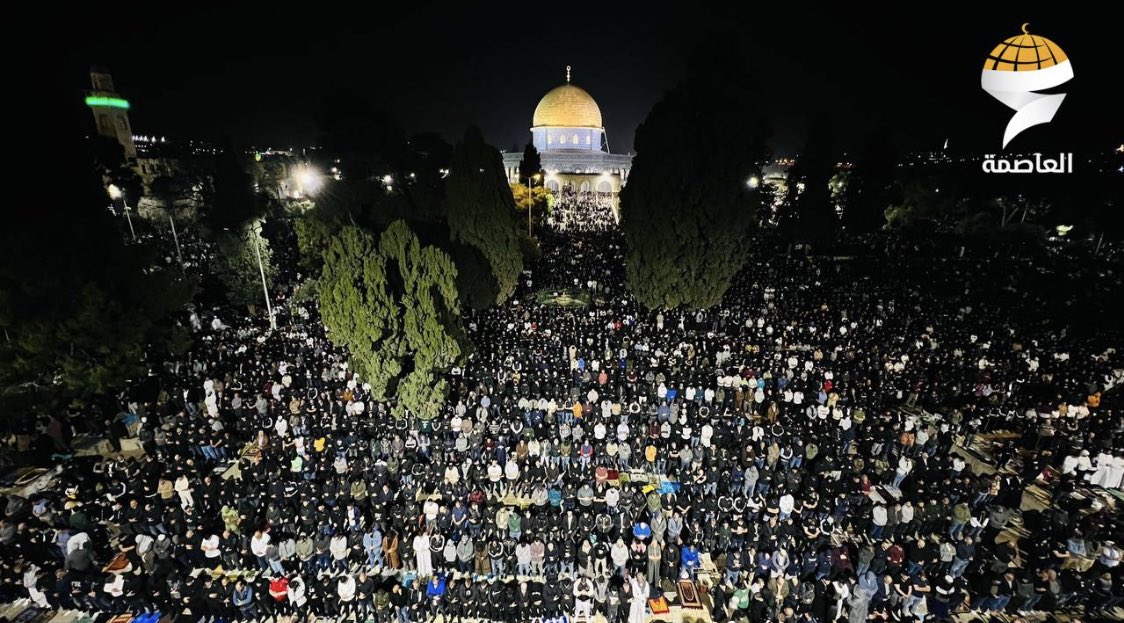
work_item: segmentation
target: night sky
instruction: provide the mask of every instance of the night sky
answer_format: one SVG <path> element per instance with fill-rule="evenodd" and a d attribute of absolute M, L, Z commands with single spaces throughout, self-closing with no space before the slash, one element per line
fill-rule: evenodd
<path fill-rule="evenodd" d="M 1009 110 L 978 87 L 984 56 L 1002 39 L 1018 34 L 1022 23 L 1061 46 L 1072 60 L 1076 78 L 1059 90 L 1069 94 L 1053 124 L 1024 132 L 1009 148 L 1034 150 L 1055 146 L 1069 150 L 1106 149 L 1122 140 L 1119 93 L 1119 24 L 1095 15 L 1066 15 L 1054 10 L 965 11 L 940 7 L 872 18 L 845 11 L 781 11 L 749 5 L 741 9 L 700 9 L 687 3 L 674 12 L 599 4 L 504 5 L 504 11 L 469 7 L 453 10 L 420 5 L 352 14 L 322 2 L 303 7 L 195 9 L 168 14 L 158 5 L 114 8 L 118 29 L 92 28 L 98 13 L 70 20 L 78 31 L 58 35 L 67 42 L 52 69 L 53 86 L 80 101 L 91 63 L 110 67 L 120 92 L 131 101 L 134 132 L 180 138 L 221 139 L 225 134 L 244 144 L 281 147 L 315 143 L 317 114 L 325 91 L 343 86 L 370 94 L 410 131 L 433 130 L 453 141 L 471 124 L 477 124 L 491 143 L 504 149 L 526 142 L 533 108 L 544 92 L 564 81 L 564 66 L 573 65 L 574 82 L 591 92 L 602 110 L 612 151 L 631 151 L 634 130 L 660 95 L 682 77 L 689 51 L 702 36 L 735 36 L 761 85 L 760 111 L 771 118 L 773 147 L 783 155 L 799 150 L 809 118 L 826 111 L 835 120 L 840 149 L 855 149 L 876 124 L 890 128 L 901 149 L 933 149 L 949 138 L 954 149 L 998 151 Z"/>

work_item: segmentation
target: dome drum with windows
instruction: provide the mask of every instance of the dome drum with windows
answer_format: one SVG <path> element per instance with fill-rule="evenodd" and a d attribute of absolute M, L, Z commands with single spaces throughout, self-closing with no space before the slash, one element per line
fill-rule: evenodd
<path fill-rule="evenodd" d="M 583 89 L 571 83 L 571 68 L 567 66 L 566 83 L 551 90 L 541 99 L 534 111 L 531 131 L 536 148 L 541 152 L 557 150 L 600 151 L 604 150 L 605 136 L 600 108 L 590 94 Z"/>

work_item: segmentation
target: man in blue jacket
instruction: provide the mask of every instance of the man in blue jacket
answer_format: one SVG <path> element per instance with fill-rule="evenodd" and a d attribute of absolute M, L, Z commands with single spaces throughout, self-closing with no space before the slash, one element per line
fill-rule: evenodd
<path fill-rule="evenodd" d="M 698 548 L 692 543 L 688 543 L 681 548 L 681 561 L 682 569 L 688 573 L 691 579 L 695 579 L 697 574 L 697 570 L 700 565 Z"/>

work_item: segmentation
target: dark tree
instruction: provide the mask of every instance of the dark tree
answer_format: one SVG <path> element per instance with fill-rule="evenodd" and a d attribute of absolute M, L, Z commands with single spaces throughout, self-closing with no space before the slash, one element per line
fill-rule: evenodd
<path fill-rule="evenodd" d="M 871 135 L 855 160 L 848 176 L 844 197 L 843 225 L 852 233 L 869 233 L 882 228 L 886 222 L 885 214 L 888 207 L 896 202 L 895 183 L 895 170 L 897 162 L 887 127 L 878 127 Z"/>
<path fill-rule="evenodd" d="M 541 175 L 543 171 L 540 155 L 537 149 L 532 142 L 528 142 L 525 147 L 519 165 L 519 182 L 525 185 L 529 185 L 529 181 L 533 176 L 537 174 Z"/>
<path fill-rule="evenodd" d="M 836 162 L 833 152 L 833 129 L 828 116 L 821 116 L 812 124 L 805 146 L 788 172 L 782 219 L 784 228 L 790 239 L 798 241 L 820 243 L 830 241 L 836 234 L 839 220 L 835 212 L 829 183 L 836 170 Z"/>
<path fill-rule="evenodd" d="M 405 167 L 409 148 L 407 135 L 378 102 L 367 95 L 348 89 L 329 92 L 324 100 L 319 123 L 321 133 L 320 142 L 326 152 L 340 159 L 339 165 L 345 181 L 366 181 L 375 180 L 388 173 L 400 171 Z"/>
<path fill-rule="evenodd" d="M 266 207 L 265 198 L 257 193 L 248 160 L 232 143 L 227 142 L 217 158 L 209 192 L 204 194 L 200 222 L 204 229 L 213 239 L 222 236 L 226 232 L 238 232 L 265 213 Z"/>
<path fill-rule="evenodd" d="M 621 196 L 622 226 L 628 247 L 627 270 L 628 284 L 639 302 L 648 308 L 709 307 L 720 302 L 732 279 L 745 262 L 747 238 L 758 218 L 761 195 L 746 184 L 751 177 L 758 176 L 765 157 L 764 123 L 759 112 L 762 97 L 739 52 L 722 42 L 730 39 L 715 37 L 691 59 L 687 77 L 656 104 L 636 133 L 636 153 L 629 181 Z"/>
<path fill-rule="evenodd" d="M 225 288 L 228 301 L 232 304 L 246 307 L 254 314 L 260 306 L 264 306 L 262 276 L 264 272 L 268 284 L 273 284 L 277 273 L 270 244 L 259 228 L 251 224 L 234 231 L 227 231 L 215 237 L 214 242 L 215 253 L 212 263 L 212 269 Z"/>
<path fill-rule="evenodd" d="M 478 129 L 471 127 L 455 149 L 447 182 L 447 214 L 450 233 L 454 241 L 470 245 L 479 251 L 487 262 L 498 293 L 488 304 L 502 303 L 513 294 L 523 267 L 513 196 L 505 176 L 501 155 L 496 149 L 486 144 Z"/>
<path fill-rule="evenodd" d="M 160 176 L 151 181 L 148 196 L 157 201 L 168 214 L 175 214 L 178 210 L 178 204 L 192 197 L 192 189 L 189 184 L 189 180 L 179 176 Z"/>
<path fill-rule="evenodd" d="M 447 169 L 451 148 L 439 136 L 429 133 L 417 134 L 411 137 L 379 104 L 368 96 L 349 90 L 330 92 L 325 99 L 319 124 L 321 132 L 320 141 L 326 155 L 339 160 L 338 166 L 342 174 L 342 183 L 334 184 L 331 196 L 317 198 L 318 203 L 328 201 L 347 204 L 346 209 L 366 213 L 367 218 L 383 227 L 400 218 L 405 218 L 414 223 L 421 221 L 436 223 L 442 219 L 443 196 L 442 169 Z"/>
<path fill-rule="evenodd" d="M 423 246 L 405 221 L 397 221 L 377 238 L 357 227 L 347 225 L 330 237 L 324 252 L 323 272 L 317 288 L 324 323 L 331 341 L 348 348 L 356 369 L 378 399 L 398 397 L 395 413 L 401 415 L 403 407 L 421 418 L 427 419 L 437 416 L 449 390 L 444 375 L 450 366 L 462 361 L 469 345 L 460 323 L 460 313 L 455 282 L 457 270 L 449 256 L 435 246 Z"/>
<path fill-rule="evenodd" d="M 95 167 L 105 180 L 122 191 L 127 201 L 134 207 L 143 193 L 143 182 L 128 162 L 122 145 L 114 138 L 100 135 L 96 135 L 89 139 Z"/>
<path fill-rule="evenodd" d="M 6 258 L 0 265 L 0 384 L 0 413 L 16 413 L 11 405 L 54 407 L 76 398 L 92 399 L 121 387 L 159 362 L 161 355 L 183 348 L 187 334 L 174 319 L 194 293 L 195 282 L 158 262 L 153 251 L 142 245 L 125 244 L 119 224 L 106 208 L 110 202 L 99 170 L 90 166 L 92 153 L 81 146 L 67 144 L 55 152 L 54 174 L 68 181 L 53 191 L 51 201 L 22 213 L 19 227 L 0 227 L 0 243 Z"/>
<path fill-rule="evenodd" d="M 1083 226 L 1092 237 L 1092 250 L 1098 253 L 1103 251 L 1106 243 L 1114 242 L 1118 243 L 1124 240 L 1124 202 L 1120 191 L 1121 171 L 1124 166 L 1124 153 L 1116 152 L 1103 156 L 1103 161 L 1080 167 L 1075 173 L 1075 179 L 1071 186 L 1072 192 L 1068 197 L 1058 197 L 1060 223 Z"/>

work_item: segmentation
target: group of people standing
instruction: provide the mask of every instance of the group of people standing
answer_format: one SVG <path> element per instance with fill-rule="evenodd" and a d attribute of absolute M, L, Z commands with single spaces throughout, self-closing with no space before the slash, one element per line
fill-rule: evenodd
<path fill-rule="evenodd" d="M 709 619 L 796 622 L 945 620 L 956 611 L 1007 612 L 1077 608 L 1107 614 L 1122 600 L 1118 517 L 1096 492 L 1121 486 L 1113 456 L 1122 456 L 1118 352 L 1046 328 L 1021 326 L 993 300 L 963 300 L 942 294 L 982 279 L 979 265 L 951 260 L 922 275 L 910 264 L 779 258 L 746 266 L 720 306 L 703 311 L 639 309 L 624 288 L 622 238 L 611 231 L 541 232 L 543 255 L 512 302 L 464 318 L 476 348 L 463 367 L 451 370 L 447 407 L 436 419 L 394 418 L 326 336 L 313 306 L 282 302 L 277 331 L 252 318 L 197 323 L 194 349 L 119 397 L 112 420 L 126 422 L 143 451 L 63 462 L 53 489 L 8 497 L 0 527 L 0 600 L 28 599 L 41 606 L 116 613 L 157 611 L 210 620 L 260 620 L 280 616 L 408 622 L 443 620 L 530 621 L 569 618 L 639 623 L 658 618 L 664 604 L 707 612 Z M 576 285 L 596 291 L 588 308 L 529 304 L 532 293 Z M 57 430 L 81 425 L 88 414 L 78 410 L 52 417 Z M 1053 505 L 1037 509 L 1024 503 L 1030 487 L 1046 491 Z"/>

